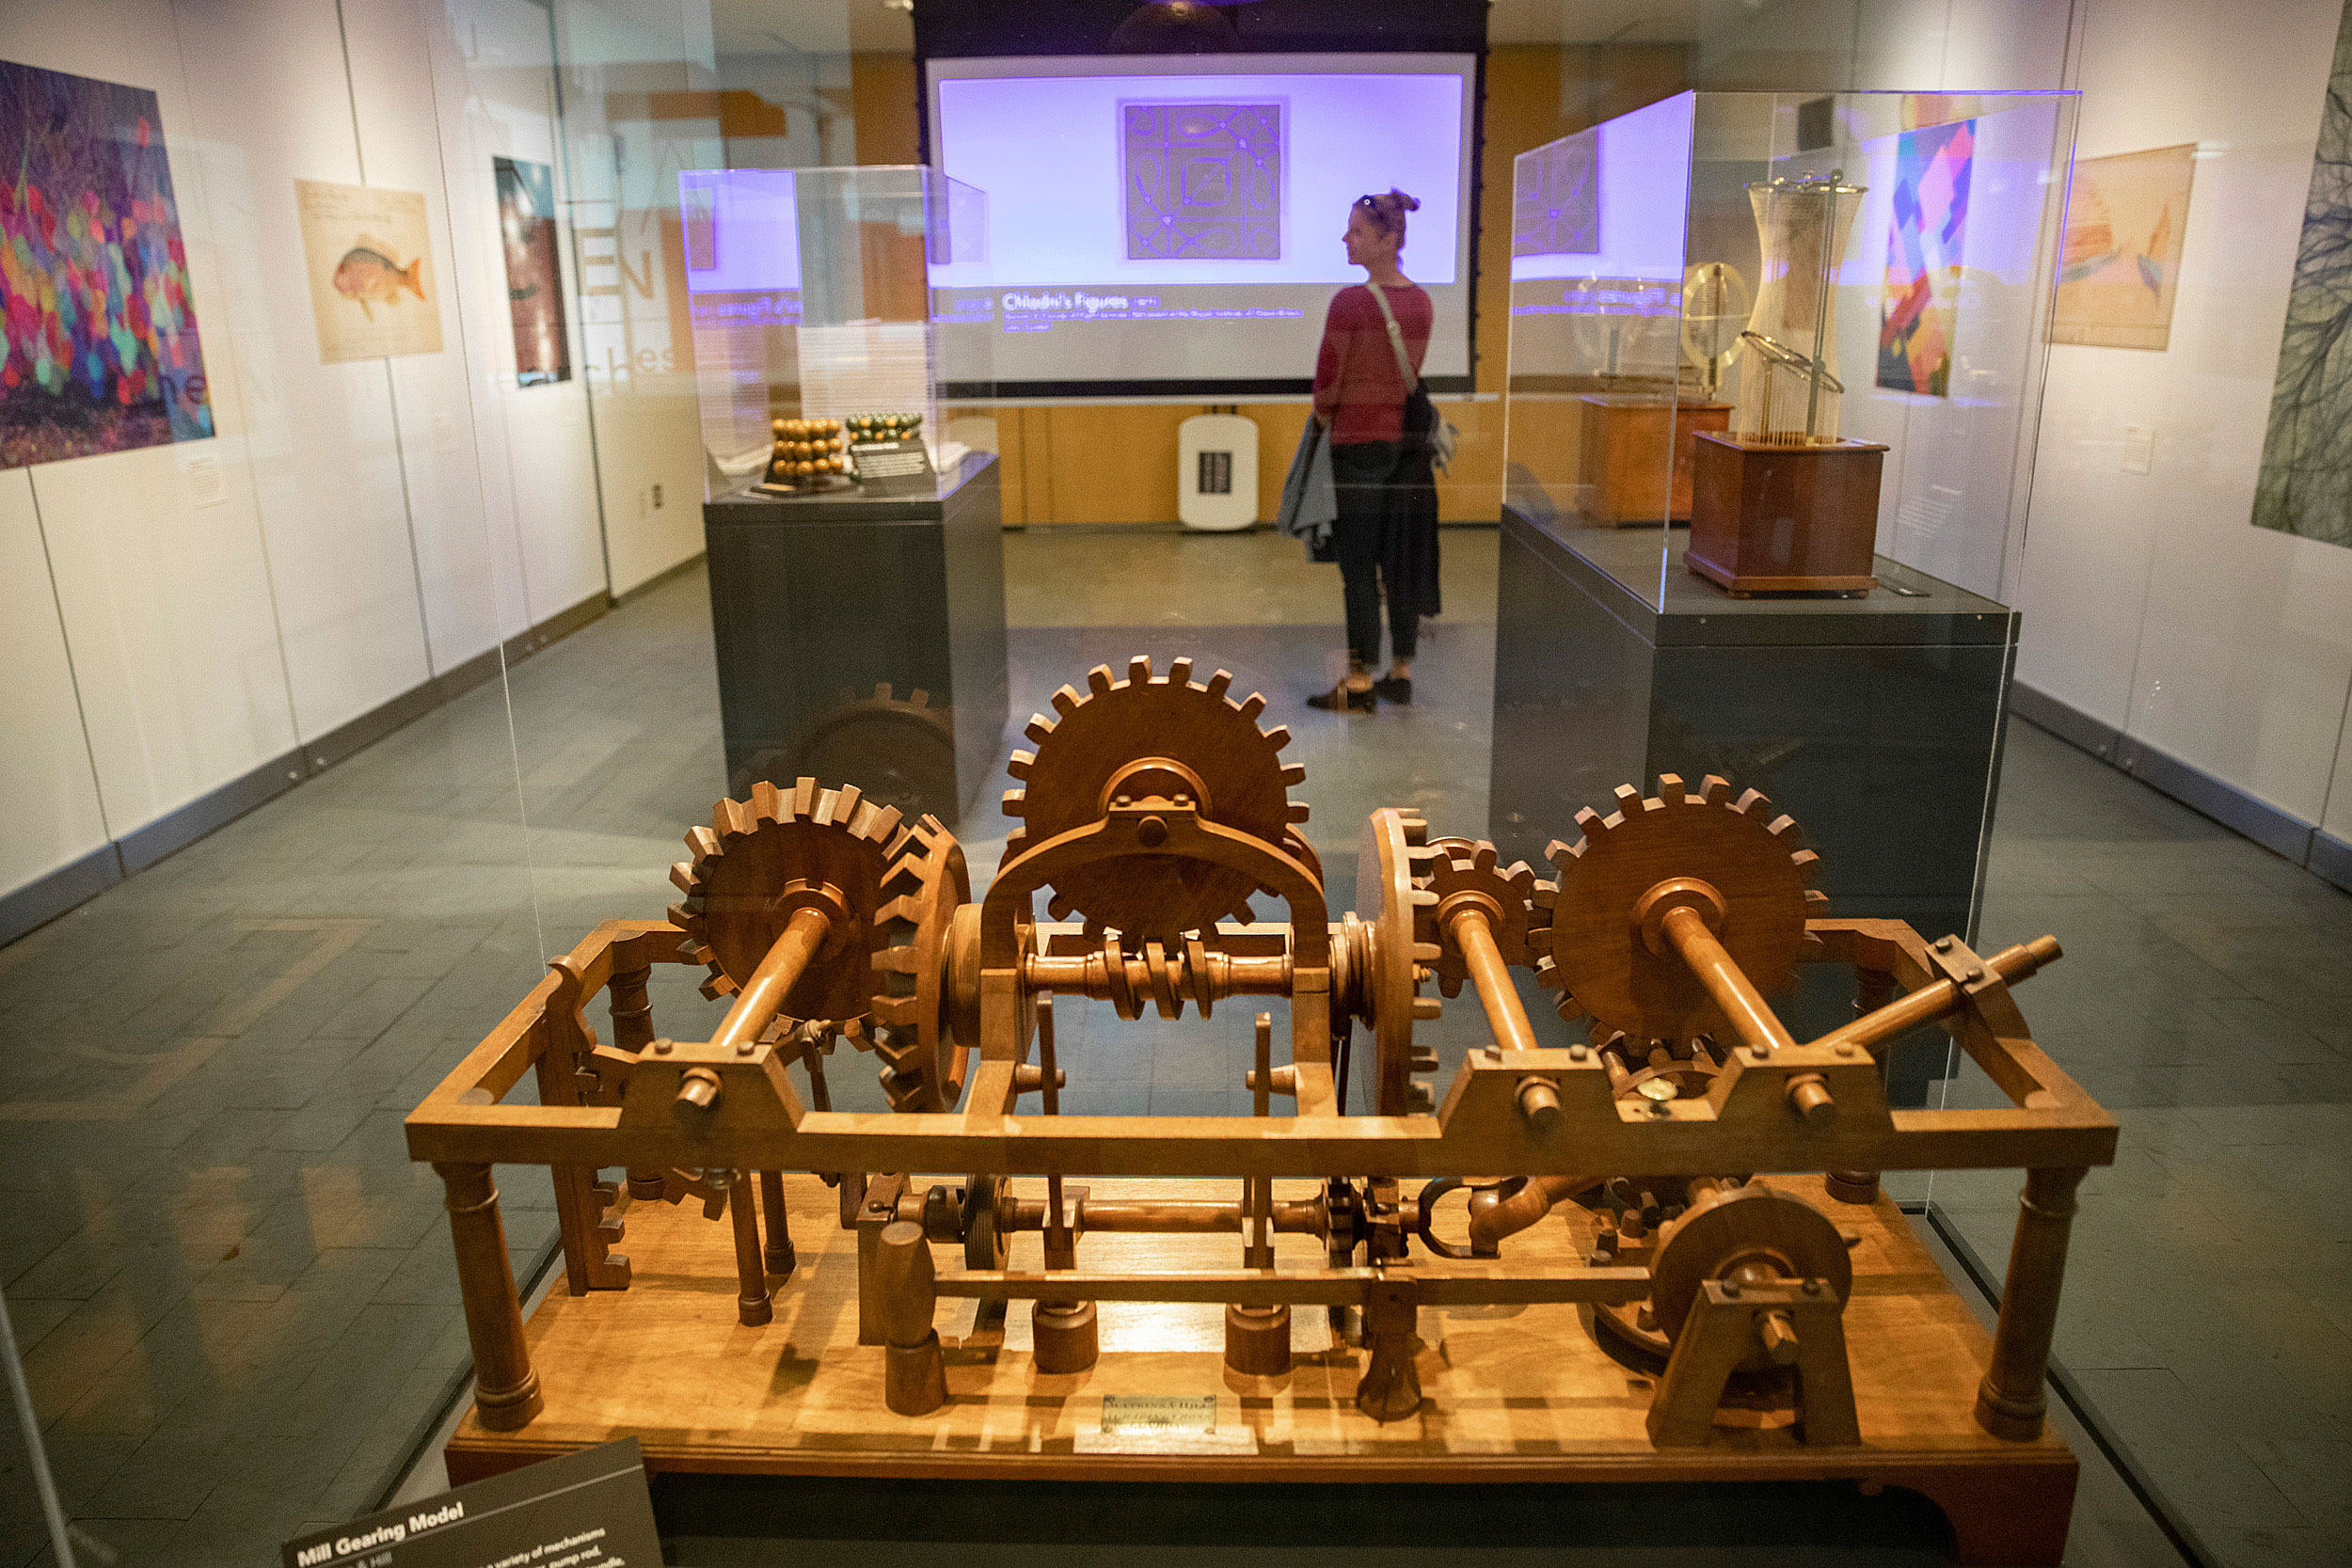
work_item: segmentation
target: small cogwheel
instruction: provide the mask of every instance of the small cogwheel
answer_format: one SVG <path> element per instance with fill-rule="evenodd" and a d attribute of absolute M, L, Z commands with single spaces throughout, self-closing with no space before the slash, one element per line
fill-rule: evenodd
<path fill-rule="evenodd" d="M 895 1110 L 942 1112 L 953 1108 L 961 1095 L 969 1053 L 977 1037 L 977 1020 L 954 1018 L 950 1001 L 951 932 L 961 912 L 971 910 L 969 879 L 961 846 L 935 817 L 926 816 L 908 831 L 881 889 L 887 898 L 879 912 L 889 944 L 876 949 L 872 963 L 885 990 L 874 999 L 881 1082 Z"/>
<path fill-rule="evenodd" d="M 1433 970 L 1442 996 L 1457 997 L 1470 976 L 1460 948 L 1447 937 L 1446 927 L 1456 899 L 1473 900 L 1489 911 L 1489 929 L 1506 964 L 1534 968 L 1537 955 L 1531 943 L 1531 901 L 1538 885 L 1534 872 L 1523 862 L 1499 868 L 1497 848 L 1490 842 L 1455 838 L 1434 840 L 1416 865 L 1420 888 L 1435 896 L 1430 903 L 1417 907 L 1417 939 L 1440 949 Z"/>

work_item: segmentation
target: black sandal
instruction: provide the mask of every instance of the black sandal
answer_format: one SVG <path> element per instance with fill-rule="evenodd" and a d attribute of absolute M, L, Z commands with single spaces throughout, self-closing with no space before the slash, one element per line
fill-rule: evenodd
<path fill-rule="evenodd" d="M 1343 680 L 1328 691 L 1311 695 L 1305 699 L 1309 706 L 1325 711 L 1375 711 L 1378 701 L 1374 688 L 1352 689 Z"/>
<path fill-rule="evenodd" d="M 1410 705 L 1412 699 L 1412 685 L 1410 677 L 1383 676 L 1375 681 L 1373 689 L 1380 700 L 1403 705 Z"/>

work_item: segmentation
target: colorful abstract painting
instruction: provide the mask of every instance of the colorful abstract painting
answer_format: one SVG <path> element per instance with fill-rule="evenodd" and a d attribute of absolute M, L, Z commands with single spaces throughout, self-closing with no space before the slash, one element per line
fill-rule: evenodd
<path fill-rule="evenodd" d="M 1962 120 L 1902 133 L 1898 138 L 1891 228 L 1888 236 L 1876 382 L 1883 388 L 1941 396 L 1947 394 L 1953 350 L 1954 319 L 1963 253 L 1975 139 L 1975 121 Z"/>
<path fill-rule="evenodd" d="M 2254 525 L 2352 547 L 2352 3 L 2343 12 L 2316 147 L 2252 512 Z"/>
<path fill-rule="evenodd" d="M 2087 160 L 2074 165 L 2051 334 L 2053 342 L 2163 351 L 2168 345 L 2196 152 L 2194 143 Z"/>
<path fill-rule="evenodd" d="M 500 156 L 493 159 L 518 383 L 525 387 L 568 381 L 571 375 L 550 166 Z"/>
<path fill-rule="evenodd" d="M 214 424 L 156 96 L 143 89 L 0 61 L 0 332 L 6 336 L 0 361 L 0 468 L 213 436 Z"/>
<path fill-rule="evenodd" d="M 1282 105 L 1279 103 L 1121 103 L 1126 254 L 1129 260 L 1211 259 L 1274 261 L 1281 256 Z"/>

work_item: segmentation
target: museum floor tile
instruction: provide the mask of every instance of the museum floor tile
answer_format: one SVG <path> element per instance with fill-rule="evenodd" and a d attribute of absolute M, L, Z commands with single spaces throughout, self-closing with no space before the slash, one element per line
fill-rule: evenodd
<path fill-rule="evenodd" d="M 723 785 L 706 582 L 697 572 L 666 584 L 407 728 L 0 953 L 0 1274 L 83 1561 L 208 1564 L 266 1560 L 280 1538 L 371 1507 L 439 1414 L 467 1355 L 436 1178 L 405 1159 L 401 1117 L 591 924 L 667 906 L 666 868 Z M 1987 944 L 2055 930 L 2069 955 L 2023 992 L 2039 1038 L 2123 1119 L 2122 1158 L 2086 1187 L 2058 1358 L 2222 1563 L 2341 1562 L 2352 1522 L 2341 1479 L 2352 1455 L 2352 899 L 2036 730 L 2011 725 L 1982 929 Z M 1447 531 L 1446 614 L 1424 641 L 1413 706 L 1346 719 L 1302 707 L 1341 668 L 1337 576 L 1274 536 L 1067 530 L 1007 535 L 1015 725 L 1091 663 L 1190 653 L 1268 694 L 1268 721 L 1288 723 L 1335 910 L 1352 902 L 1356 828 L 1375 804 L 1416 804 L 1445 830 L 1476 833 L 1485 824 L 1496 534 Z M 1185 1026 L 1108 1028 L 1067 1003 L 1058 1011 L 1073 1108 L 1142 1113 L 1240 1109 L 1226 1053 Z M 1939 1177 L 1934 1198 L 1997 1274 L 2015 1180 Z M 0 1437 L 0 1568 L 48 1559 L 12 1423 Z M 518 1275 L 548 1255 L 553 1218 L 542 1175 L 500 1172 Z M 684 974 L 668 973 L 655 997 L 665 1030 L 687 1035 L 716 1018 Z M 964 826 L 976 873 L 993 864 L 1008 825 L 992 805 Z M 840 1062 L 832 1076 L 840 1100 L 880 1106 L 867 1064 Z M 1437 1028 L 1448 1056 L 1480 1037 L 1475 1008 L 1453 1006 Z"/>

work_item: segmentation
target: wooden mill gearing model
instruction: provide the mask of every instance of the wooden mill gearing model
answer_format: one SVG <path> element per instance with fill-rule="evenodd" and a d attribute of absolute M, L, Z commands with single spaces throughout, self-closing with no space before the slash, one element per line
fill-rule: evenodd
<path fill-rule="evenodd" d="M 1361 835 L 1357 911 L 1331 917 L 1281 730 L 1260 728 L 1263 699 L 1141 658 L 1060 691 L 1009 763 L 1016 830 L 981 900 L 950 832 L 809 780 L 720 803 L 672 876 L 685 895 L 663 921 L 610 921 L 587 936 L 408 1118 L 410 1150 L 443 1177 L 477 1376 L 475 1406 L 448 1449 L 455 1480 L 633 1432 L 656 1467 L 886 1474 L 1241 1479 L 1841 1479 L 1917 1488 L 1945 1506 L 1963 1560 L 2058 1560 L 2073 1494 L 2074 1461 L 2043 1429 L 2044 1378 L 2076 1185 L 2115 1151 L 2115 1123 L 2034 1045 L 2009 989 L 2059 956 L 2050 937 L 1985 957 L 1897 921 L 1831 919 L 1796 825 L 1756 792 L 1667 776 L 1576 816 L 1577 841 L 1551 845 L 1549 880 L 1396 809 L 1374 811 Z M 1263 1012 L 1232 1072 L 1255 1114 L 1163 1117 L 1064 1114 L 1051 998 L 1108 1002 L 1122 1021 L 1278 997 L 1288 1014 L 1287 1060 Z M 1879 1187 L 1882 1171 L 2022 1166 L 2027 1173 L 1998 1322 L 1988 1340 Z M 496 1162 L 552 1168 L 565 1278 L 525 1325 L 490 1179 Z M 1989 1110 L 1890 1110 L 1878 1059 L 1900 1036 L 1941 1025 L 2011 1103 Z M 707 1042 L 657 1036 L 646 984 L 658 963 L 701 963 L 730 1010 Z M 1818 1040 L 1796 1040 L 1768 1003 L 1811 963 L 1855 974 L 1855 1017 Z M 1467 986 L 1490 1033 L 1438 1094 L 1436 1052 L 1415 1034 Z M 833 1110 L 825 1064 L 842 1041 L 877 1055 L 890 1112 Z M 1127 1397 L 1191 1399 L 1210 1424 L 1130 1443 L 1112 1412 Z M 1545 1043 L 1513 983 L 1516 967 L 1557 992 L 1561 1042 Z M 584 1009 L 602 994 L 612 1037 L 600 1040 Z M 533 1072 L 539 1104 L 504 1102 Z"/>

